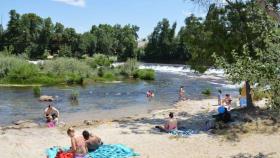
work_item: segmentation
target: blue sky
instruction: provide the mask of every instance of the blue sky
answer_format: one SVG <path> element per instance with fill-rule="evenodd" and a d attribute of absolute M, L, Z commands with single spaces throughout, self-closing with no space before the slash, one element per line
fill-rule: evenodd
<path fill-rule="evenodd" d="M 184 18 L 192 13 L 198 16 L 205 16 L 206 9 L 198 6 L 189 1 L 184 2 L 184 0 L 1 0 L 0 13 L 4 25 L 6 25 L 9 19 L 9 15 L 8 14 L 9 10 L 14 9 L 21 14 L 33 12 L 44 18 L 51 17 L 54 22 L 61 22 L 67 27 L 73 27 L 80 33 L 87 31 L 91 28 L 92 25 L 97 25 L 102 23 L 115 24 L 117 23 L 122 25 L 127 24 L 133 24 L 139 26 L 140 28 L 139 34 L 140 38 L 144 38 L 152 32 L 158 21 L 159 21 L 163 18 L 167 18 L 172 22 L 176 21 L 179 27 L 178 28 L 184 25 Z"/>

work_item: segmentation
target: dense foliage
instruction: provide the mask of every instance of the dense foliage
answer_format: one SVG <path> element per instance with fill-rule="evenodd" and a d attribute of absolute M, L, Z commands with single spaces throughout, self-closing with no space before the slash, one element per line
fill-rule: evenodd
<path fill-rule="evenodd" d="M 61 57 L 81 57 L 84 55 L 91 56 L 98 53 L 113 56 L 111 55 L 117 56 L 119 60 L 124 61 L 128 58 L 133 58 L 137 57 L 137 42 L 138 36 L 137 34 L 139 27 L 132 25 L 127 25 L 123 26 L 119 25 L 106 25 L 92 26 L 90 31 L 82 34 L 76 33 L 75 29 L 71 28 L 65 28 L 63 24 L 59 23 L 54 24 L 50 18 L 44 19 L 34 13 L 30 13 L 21 15 L 14 10 L 10 10 L 10 19 L 7 26 L 7 29 L 4 30 L 2 25 L 0 25 L 0 51 L 6 49 L 11 50 L 12 54 L 24 54 L 27 58 L 36 59 L 43 59 L 50 55 L 53 55 Z"/>
<path fill-rule="evenodd" d="M 184 45 L 182 39 L 179 37 L 175 37 L 176 31 L 176 25 L 178 24 L 174 23 L 171 27 L 169 22 L 167 19 L 163 19 L 163 20 L 159 22 L 152 33 L 148 38 L 148 42 L 147 45 L 145 49 L 145 53 L 141 56 L 144 61 L 152 62 L 179 63 L 185 63 L 186 60 L 189 59 L 189 54 L 186 45 Z"/>
<path fill-rule="evenodd" d="M 112 64 L 112 58 L 110 57 L 98 54 L 92 57 L 88 57 L 85 59 L 80 59 L 63 57 L 57 58 L 53 60 L 47 60 L 41 63 L 35 64 L 29 63 L 28 61 L 21 57 L 13 55 L 7 55 L 9 56 L 1 55 L 0 58 L 0 83 L 23 84 L 42 84 L 46 85 L 61 84 L 84 84 L 86 80 L 89 81 L 110 81 L 121 80 L 131 78 L 139 78 L 145 80 L 153 80 L 154 78 L 155 72 L 150 70 L 145 70 L 137 71 L 139 70 L 137 61 L 134 59 L 130 59 L 123 65 L 115 67 Z M 135 72 L 139 75 L 134 76 Z"/>

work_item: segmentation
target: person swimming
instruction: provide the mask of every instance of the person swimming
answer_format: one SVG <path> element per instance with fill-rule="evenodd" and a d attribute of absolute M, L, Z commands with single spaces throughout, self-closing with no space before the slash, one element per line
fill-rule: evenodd
<path fill-rule="evenodd" d="M 168 132 L 174 130 L 178 129 L 177 128 L 177 123 L 178 125 L 177 119 L 174 118 L 174 114 L 175 113 L 171 112 L 169 113 L 169 117 L 166 121 L 163 127 L 161 126 L 156 126 L 154 127 L 158 129 L 162 132 Z"/>
<path fill-rule="evenodd" d="M 152 90 L 148 90 L 146 94 L 147 97 L 150 98 L 154 97 L 154 94 Z"/>
<path fill-rule="evenodd" d="M 84 158 L 84 157 L 87 153 L 86 144 L 83 136 L 77 136 L 75 135 L 75 131 L 73 127 L 70 127 L 67 131 L 67 135 L 70 137 L 71 141 L 71 147 L 70 151 L 74 153 L 74 158 Z"/>
<path fill-rule="evenodd" d="M 59 123 L 58 122 L 58 119 L 60 115 L 59 110 L 52 106 L 53 105 L 49 105 L 47 106 L 49 107 L 45 108 L 44 113 L 47 123 L 52 122 L 55 124 Z"/>
<path fill-rule="evenodd" d="M 85 129 L 82 133 L 83 136 L 85 140 L 86 146 L 88 150 L 88 152 L 93 152 L 98 149 L 102 144 L 103 146 L 103 143 L 100 138 L 96 136 L 91 134 L 86 130 Z"/>

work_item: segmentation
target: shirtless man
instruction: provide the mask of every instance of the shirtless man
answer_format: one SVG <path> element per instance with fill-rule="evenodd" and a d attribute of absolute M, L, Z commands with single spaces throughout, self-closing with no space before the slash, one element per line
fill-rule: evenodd
<path fill-rule="evenodd" d="M 50 105 L 44 110 L 44 114 L 47 120 L 47 122 L 54 121 L 55 125 L 58 121 L 59 115 L 59 113 L 58 109 L 57 109 L 51 105 Z"/>
<path fill-rule="evenodd" d="M 164 127 L 160 126 L 156 126 L 156 128 L 157 128 L 162 132 L 168 132 L 174 130 L 178 129 L 177 128 L 177 119 L 174 118 L 174 116 L 173 112 L 170 112 L 169 115 L 169 117 L 166 121 L 164 125 Z"/>
<path fill-rule="evenodd" d="M 103 144 L 100 138 L 97 136 L 91 134 L 87 131 L 85 129 L 82 134 L 85 140 L 86 146 L 88 150 L 88 152 L 94 152 L 96 150 Z"/>

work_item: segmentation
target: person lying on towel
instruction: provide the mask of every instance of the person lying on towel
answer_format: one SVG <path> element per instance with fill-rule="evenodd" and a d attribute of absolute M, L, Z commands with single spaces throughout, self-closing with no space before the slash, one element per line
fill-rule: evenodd
<path fill-rule="evenodd" d="M 178 119 L 174 118 L 174 114 L 175 113 L 171 112 L 169 113 L 169 117 L 166 121 L 164 126 L 163 127 L 161 126 L 156 126 L 155 128 L 159 129 L 161 132 L 169 132 L 173 130 L 177 130 L 177 120 Z"/>

